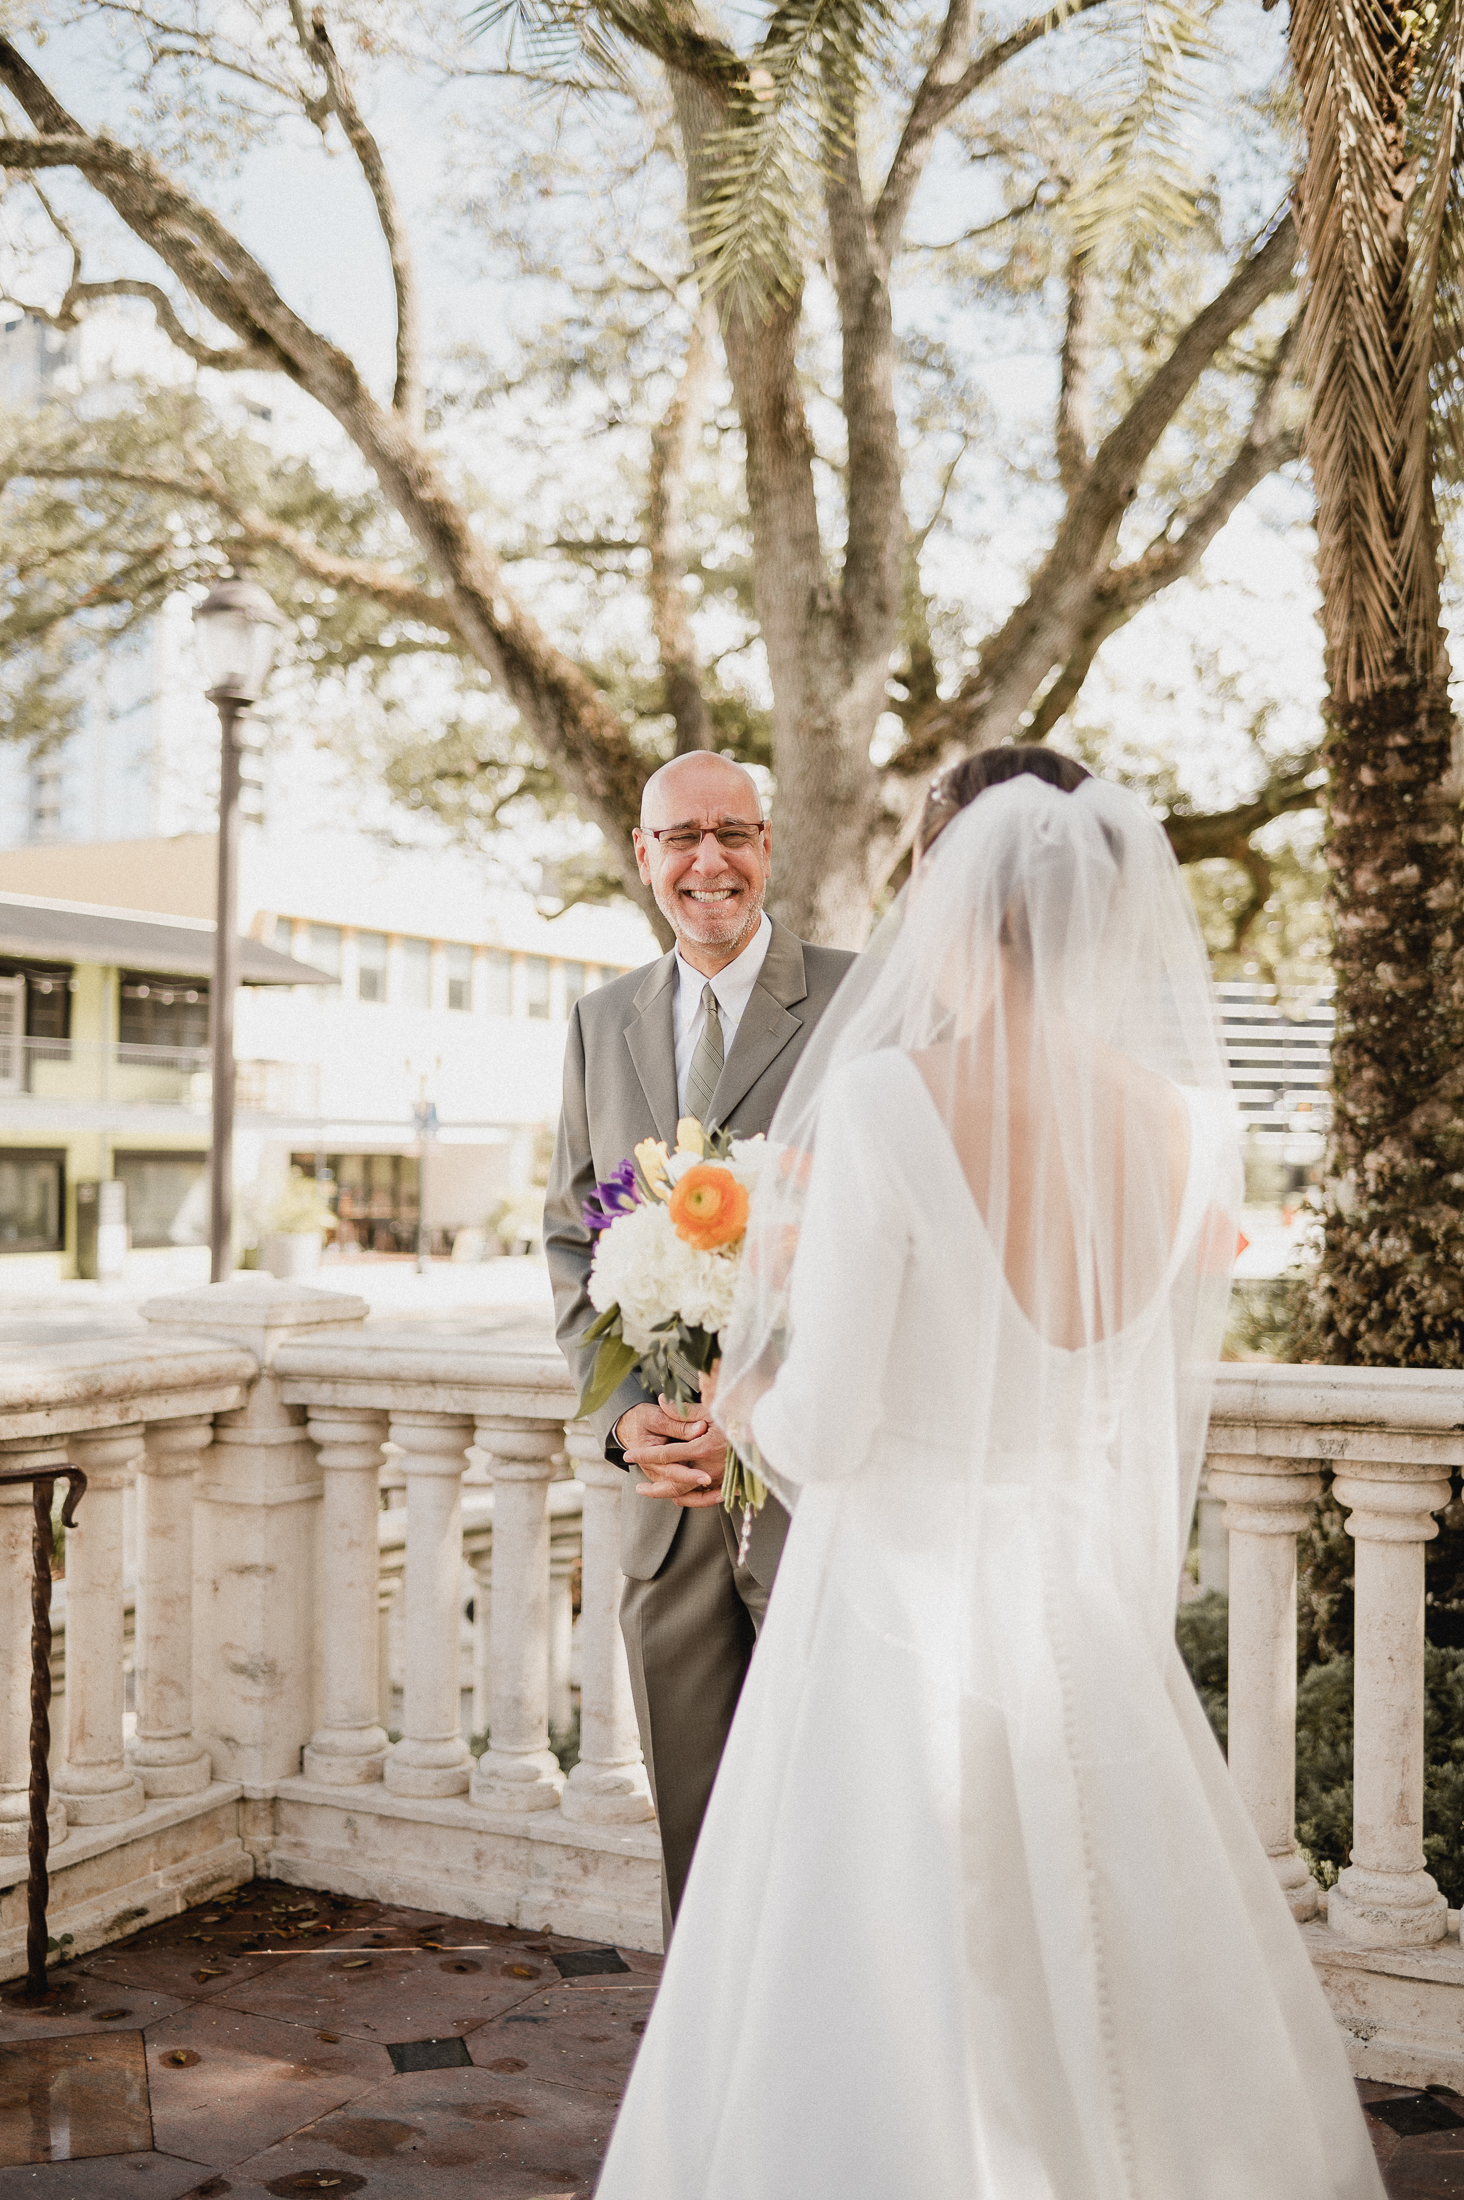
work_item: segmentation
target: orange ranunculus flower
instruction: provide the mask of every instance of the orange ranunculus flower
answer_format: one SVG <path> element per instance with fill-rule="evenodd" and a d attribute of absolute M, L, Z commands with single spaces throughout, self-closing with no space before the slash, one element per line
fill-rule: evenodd
<path fill-rule="evenodd" d="M 749 1207 L 748 1190 L 725 1167 L 705 1163 L 688 1170 L 677 1183 L 668 1207 L 673 1225 L 683 1240 L 699 1251 L 710 1251 L 736 1243 L 745 1232 Z"/>

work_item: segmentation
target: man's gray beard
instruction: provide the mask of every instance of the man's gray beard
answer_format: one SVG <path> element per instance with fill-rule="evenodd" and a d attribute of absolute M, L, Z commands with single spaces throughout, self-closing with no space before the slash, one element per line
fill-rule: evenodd
<path fill-rule="evenodd" d="M 763 912 L 765 889 L 757 898 L 756 905 L 744 930 L 732 940 L 719 939 L 696 941 L 692 935 L 687 935 L 691 944 L 701 946 L 715 946 L 719 948 L 735 945 L 740 949 L 749 941 L 757 929 Z M 679 946 L 683 937 L 676 921 L 681 912 L 668 907 L 666 902 L 657 891 L 654 896 L 658 907 L 668 923 Z"/>

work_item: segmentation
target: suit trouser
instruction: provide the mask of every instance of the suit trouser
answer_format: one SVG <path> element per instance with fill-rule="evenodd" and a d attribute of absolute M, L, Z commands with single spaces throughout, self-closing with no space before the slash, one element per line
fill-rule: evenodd
<path fill-rule="evenodd" d="M 680 1903 L 695 1844 L 770 1592 L 736 1559 L 737 1527 L 721 1506 L 684 1511 L 668 1555 L 652 1580 L 626 1580 L 621 1607 L 621 1620 L 642 1747 L 659 1822 L 663 1856 L 662 1905 L 666 1940 Z"/>

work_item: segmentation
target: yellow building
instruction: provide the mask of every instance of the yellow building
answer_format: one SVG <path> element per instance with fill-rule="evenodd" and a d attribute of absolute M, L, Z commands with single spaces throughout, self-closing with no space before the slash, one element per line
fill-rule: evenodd
<path fill-rule="evenodd" d="M 118 1178 L 126 1188 L 127 1222 L 134 1249 L 168 1251 L 208 1240 L 206 1172 L 211 1087 L 208 1026 L 214 926 L 199 919 L 0 891 L 0 1279 L 12 1286 L 32 1271 L 39 1282 L 78 1274 L 77 1185 Z M 246 987 L 330 985 L 329 977 L 253 938 L 240 939 L 241 979 Z M 269 1107 L 294 1112 L 301 1096 L 279 1090 L 300 1065 L 240 1062 L 237 1098 L 241 1122 Z"/>

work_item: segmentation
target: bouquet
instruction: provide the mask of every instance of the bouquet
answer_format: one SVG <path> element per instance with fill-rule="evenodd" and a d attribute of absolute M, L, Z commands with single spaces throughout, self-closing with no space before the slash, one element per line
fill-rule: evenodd
<path fill-rule="evenodd" d="M 701 1379 L 719 1360 L 719 1334 L 730 1319 L 753 1186 L 768 1148 L 762 1136 L 741 1140 L 689 1117 L 679 1121 L 675 1153 L 662 1141 L 644 1140 L 582 1207 L 584 1224 L 596 1241 L 588 1289 L 598 1316 L 581 1341 L 599 1343 L 596 1358 L 577 1411 L 584 1417 L 605 1404 L 632 1371 L 654 1395 L 663 1393 L 683 1407 L 700 1401 Z M 745 1558 L 753 1517 L 767 1498 L 764 1480 L 728 1445 L 721 1496 L 728 1513 L 742 1512 L 740 1553 Z"/>

